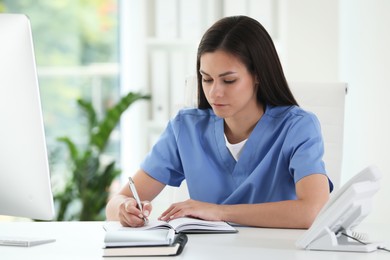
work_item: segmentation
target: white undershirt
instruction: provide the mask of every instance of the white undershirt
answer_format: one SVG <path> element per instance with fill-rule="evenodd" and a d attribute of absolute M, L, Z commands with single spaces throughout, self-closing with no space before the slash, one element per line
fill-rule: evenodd
<path fill-rule="evenodd" d="M 246 139 L 236 144 L 230 144 L 227 138 L 226 139 L 226 135 L 224 135 L 225 139 L 226 145 L 228 149 L 237 162 L 241 154 L 243 148 L 245 144 L 248 139 Z"/>

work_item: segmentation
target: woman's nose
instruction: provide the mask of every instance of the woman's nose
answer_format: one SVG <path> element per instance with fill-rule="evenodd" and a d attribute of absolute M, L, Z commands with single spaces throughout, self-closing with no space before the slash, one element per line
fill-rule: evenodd
<path fill-rule="evenodd" d="M 224 95 L 224 91 L 222 85 L 217 82 L 213 82 L 212 86 L 211 87 L 209 92 L 210 96 L 215 97 L 222 97 Z"/>

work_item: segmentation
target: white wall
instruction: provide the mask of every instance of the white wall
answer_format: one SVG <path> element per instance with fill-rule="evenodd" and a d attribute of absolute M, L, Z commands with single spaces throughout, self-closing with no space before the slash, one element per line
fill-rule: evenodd
<path fill-rule="evenodd" d="M 139 66 L 140 61 L 146 60 L 146 47 L 143 40 L 145 36 L 145 23 L 143 22 L 144 17 L 145 7 L 141 0 L 120 0 L 120 31 L 121 67 L 120 76 L 121 92 L 124 94 L 130 91 L 148 93 L 146 81 L 146 66 Z M 121 119 L 121 158 L 122 180 L 116 189 L 119 189 L 121 185 L 127 181 L 127 177 L 133 175 L 139 167 L 139 164 L 143 159 L 147 151 L 142 141 L 147 138 L 146 134 L 142 126 L 146 124 L 147 101 L 139 101 L 130 107 L 123 115 Z M 134 21 L 138 21 L 136 24 Z"/>
<path fill-rule="evenodd" d="M 387 105 L 390 94 L 390 31 L 388 27 L 390 23 L 390 0 L 280 0 L 280 25 L 279 43 L 282 51 L 281 58 L 286 75 L 289 81 L 342 81 L 348 83 L 349 89 L 346 99 L 344 153 L 342 177 L 342 184 L 363 168 L 371 164 L 377 165 L 381 170 L 384 176 L 381 182 L 382 188 L 374 198 L 374 206 L 373 211 L 365 221 L 385 224 L 390 218 L 390 209 L 388 201 L 390 197 L 390 166 L 389 162 L 390 132 L 390 109 Z"/>
<path fill-rule="evenodd" d="M 384 175 L 381 184 L 382 188 L 375 197 L 375 202 L 372 214 L 367 218 L 368 222 L 388 223 L 390 216 L 389 200 L 390 196 L 390 155 L 389 151 L 390 143 L 390 108 L 388 107 L 390 95 L 390 32 L 389 28 L 390 22 L 390 0 L 342 0 L 340 6 L 340 79 L 349 83 L 349 91 L 346 106 L 345 150 L 344 155 L 344 177 L 347 178 L 369 164 L 376 164 L 381 170 Z"/>
<path fill-rule="evenodd" d="M 339 22 L 337 14 L 338 10 L 338 0 L 280 0 L 279 5 L 279 43 L 282 51 L 281 58 L 285 72 L 288 81 L 326 82 L 333 81 L 338 81 L 339 66 L 338 59 L 339 35 Z"/>

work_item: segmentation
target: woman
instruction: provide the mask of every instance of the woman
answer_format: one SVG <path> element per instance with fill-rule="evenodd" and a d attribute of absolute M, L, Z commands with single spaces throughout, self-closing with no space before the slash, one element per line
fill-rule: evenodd
<path fill-rule="evenodd" d="M 215 23 L 204 35 L 199 45 L 197 57 L 198 97 L 199 104 L 198 109 L 183 109 L 168 125 L 161 137 L 141 165 L 140 169 L 133 178 L 139 194 L 144 203 L 142 213 L 138 208 L 127 185 L 109 201 L 106 211 L 108 220 L 118 220 L 125 226 L 144 226 L 144 218 L 149 216 L 152 206 L 148 201 L 152 201 L 167 185 L 178 186 L 186 178 L 191 199 L 171 205 L 166 211 L 162 213 L 160 219 L 165 220 L 188 216 L 209 220 L 221 220 L 250 226 L 292 228 L 308 228 L 328 198 L 333 186 L 328 179 L 322 159 L 323 153 L 323 143 L 319 122 L 315 116 L 299 108 L 287 84 L 279 59 L 272 41 L 265 29 L 256 20 L 243 16 L 224 18 Z"/>

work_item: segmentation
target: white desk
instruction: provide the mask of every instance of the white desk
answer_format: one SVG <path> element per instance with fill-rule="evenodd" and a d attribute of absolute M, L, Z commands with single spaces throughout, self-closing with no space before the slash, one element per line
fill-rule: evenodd
<path fill-rule="evenodd" d="M 390 253 L 382 251 L 369 253 L 325 252 L 300 250 L 295 247 L 295 241 L 305 230 L 268 229 L 240 227 L 237 234 L 212 234 L 190 235 L 188 242 L 181 255 L 169 259 L 225 259 L 265 259 L 280 260 L 302 259 L 331 260 L 390 259 Z M 36 236 L 56 239 L 56 242 L 27 248 L 0 246 L 0 260 L 21 260 L 69 259 L 74 260 L 81 259 L 85 260 L 92 259 L 110 259 L 102 257 L 102 249 L 104 233 L 101 222 L 6 222 L 0 223 L 0 235 Z M 358 231 L 369 231 L 370 237 L 389 241 L 390 227 L 376 227 L 370 226 L 368 230 L 363 227 Z M 118 260 L 122 258 L 111 258 Z M 163 259 L 159 257 L 155 259 Z"/>

